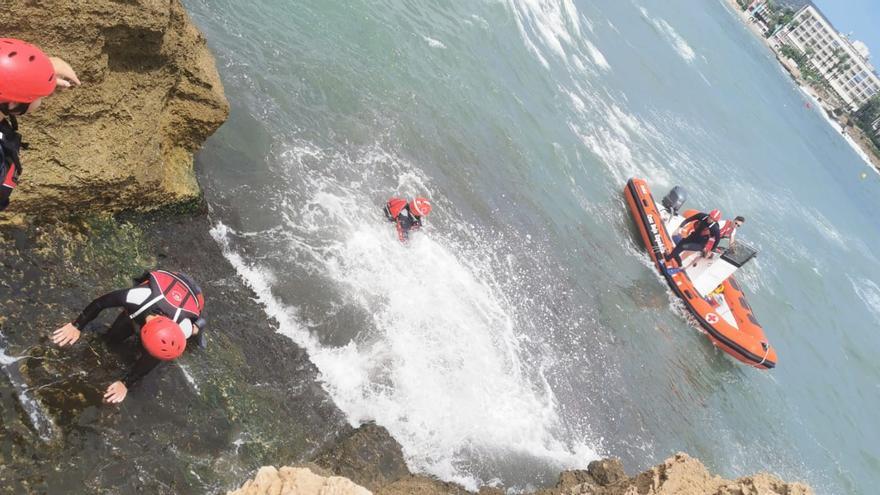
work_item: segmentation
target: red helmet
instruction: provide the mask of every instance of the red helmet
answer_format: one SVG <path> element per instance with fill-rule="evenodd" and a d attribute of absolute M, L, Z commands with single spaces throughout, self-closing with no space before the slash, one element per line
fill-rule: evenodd
<path fill-rule="evenodd" d="M 164 361 L 174 360 L 183 354 L 186 346 L 186 338 L 182 330 L 179 325 L 170 319 L 164 316 L 155 316 L 143 325 L 141 332 L 141 341 L 143 346 L 151 356 Z"/>
<path fill-rule="evenodd" d="M 428 215 L 431 211 L 432 208 L 429 200 L 423 197 L 417 197 L 410 202 L 410 210 L 416 215 L 420 217 Z"/>
<path fill-rule="evenodd" d="M 720 210 L 718 209 L 714 209 L 709 212 L 709 217 L 715 222 L 719 222 L 721 218 L 722 215 Z"/>
<path fill-rule="evenodd" d="M 28 104 L 40 98 L 52 94 L 56 86 L 56 80 L 54 68 L 47 55 L 35 46 L 17 39 L 7 38 L 0 38 L 0 103 L 7 102 L 24 103 Z"/>

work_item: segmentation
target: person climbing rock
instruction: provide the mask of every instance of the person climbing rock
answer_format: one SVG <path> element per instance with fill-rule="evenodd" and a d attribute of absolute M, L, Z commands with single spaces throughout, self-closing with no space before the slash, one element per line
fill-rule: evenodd
<path fill-rule="evenodd" d="M 21 149 L 27 149 L 27 144 L 22 142 L 22 137 L 18 132 L 17 117 L 36 110 L 40 105 L 43 98 L 55 92 L 57 88 L 69 88 L 80 84 L 78 77 L 69 64 L 59 58 L 49 57 L 35 46 L 20 40 L 9 38 L 0 38 L 0 211 L 4 210 L 9 204 L 10 195 L 18 183 L 22 170 L 19 154 Z"/>
<path fill-rule="evenodd" d="M 418 197 L 409 202 L 402 198 L 392 197 L 386 204 L 383 210 L 387 219 L 391 222 L 395 222 L 399 240 L 404 243 L 408 241 L 410 232 L 422 228 L 424 217 L 430 213 L 432 208 L 429 200 L 423 197 Z"/>
<path fill-rule="evenodd" d="M 68 346 L 77 342 L 86 326 L 105 309 L 119 307 L 123 308 L 110 328 L 103 336 L 108 344 L 116 345 L 138 333 L 143 352 L 130 370 L 119 380 L 108 386 L 103 399 L 109 403 L 119 403 L 126 397 L 128 389 L 164 361 L 171 361 L 182 355 L 187 346 L 187 342 L 192 342 L 202 349 L 206 347 L 205 333 L 206 321 L 202 315 L 204 308 L 204 296 L 198 285 L 186 274 L 161 270 L 144 273 L 133 281 L 138 284 L 131 288 L 114 291 L 99 297 L 91 302 L 74 321 L 56 330 L 51 336 L 52 342 L 60 347 Z"/>

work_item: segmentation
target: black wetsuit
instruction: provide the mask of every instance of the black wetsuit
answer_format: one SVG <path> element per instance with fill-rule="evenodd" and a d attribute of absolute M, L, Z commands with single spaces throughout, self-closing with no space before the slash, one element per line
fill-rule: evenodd
<path fill-rule="evenodd" d="M 17 123 L 14 117 L 0 120 L 0 211 L 4 210 L 9 204 L 10 196 L 17 184 L 22 170 L 19 155 L 20 149 L 25 146 L 21 142 L 21 136 L 17 131 Z"/>
<path fill-rule="evenodd" d="M 678 242 L 672 252 L 665 257 L 667 261 L 674 258 L 681 267 L 682 263 L 680 256 L 681 252 L 685 250 L 694 251 L 702 251 L 705 247 L 711 238 L 715 238 L 713 245 L 717 246 L 720 241 L 720 229 L 718 223 L 711 219 L 708 214 L 700 212 L 686 219 L 680 226 L 680 228 L 692 222 L 697 222 L 692 233 Z"/>
<path fill-rule="evenodd" d="M 136 313 L 141 307 L 144 301 L 143 291 L 149 291 L 148 287 L 141 285 L 132 288 L 114 291 L 99 297 L 91 302 L 74 321 L 72 325 L 81 330 L 86 330 L 86 325 L 93 320 L 105 309 L 119 307 L 123 309 L 103 337 L 109 345 L 117 345 L 137 333 L 138 328 L 143 325 L 147 316 L 152 315 L 163 315 L 171 318 L 175 315 L 169 315 L 162 312 L 159 306 L 154 306 L 132 319 L 130 315 Z M 156 367 L 162 361 L 143 351 L 140 357 L 121 380 L 128 388 L 142 378 Z M 201 317 L 180 322 L 181 327 L 192 325 L 199 326 L 199 335 L 191 335 L 188 341 L 196 343 L 201 346 L 206 324 L 205 318 Z M 187 277 L 187 284 L 195 291 L 201 294 L 201 289 Z M 143 282 L 143 278 L 135 282 Z M 136 293 L 132 291 L 142 291 Z"/>
<path fill-rule="evenodd" d="M 395 222 L 399 240 L 405 243 L 408 239 L 410 231 L 417 230 L 422 227 L 422 218 L 411 212 L 409 204 L 408 204 L 401 209 L 396 217 L 392 216 L 392 212 L 387 204 L 385 208 L 384 212 L 388 221 Z"/>

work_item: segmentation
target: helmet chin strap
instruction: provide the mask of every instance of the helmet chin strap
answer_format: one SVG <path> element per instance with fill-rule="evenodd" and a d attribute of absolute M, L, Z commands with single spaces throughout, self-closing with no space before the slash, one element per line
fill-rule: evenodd
<path fill-rule="evenodd" d="M 25 114 L 28 110 L 30 105 L 28 104 L 17 103 L 15 109 L 12 109 L 11 106 L 14 102 L 4 102 L 0 104 L 0 113 L 1 113 L 7 116 L 20 116 Z"/>

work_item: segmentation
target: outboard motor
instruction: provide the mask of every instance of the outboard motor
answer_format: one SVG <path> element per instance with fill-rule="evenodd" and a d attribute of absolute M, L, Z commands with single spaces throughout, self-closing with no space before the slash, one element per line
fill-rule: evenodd
<path fill-rule="evenodd" d="M 687 192 L 680 186 L 675 186 L 670 191 L 662 200 L 662 205 L 674 215 L 677 215 L 679 210 L 687 200 Z"/>

